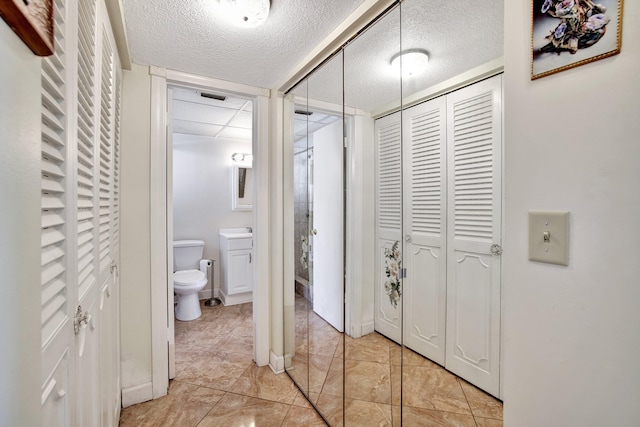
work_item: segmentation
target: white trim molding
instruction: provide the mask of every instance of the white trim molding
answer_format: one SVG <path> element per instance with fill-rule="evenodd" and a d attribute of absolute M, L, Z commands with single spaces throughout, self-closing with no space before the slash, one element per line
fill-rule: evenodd
<path fill-rule="evenodd" d="M 254 359 L 258 367 L 269 364 L 270 328 L 270 282 L 270 260 L 269 251 L 270 239 L 269 226 L 270 222 L 269 201 L 270 196 L 269 173 L 269 90 L 152 66 L 149 70 L 151 77 L 151 107 L 150 202 L 151 256 L 152 344 L 152 397 L 156 398 L 167 394 L 168 384 L 168 315 L 168 255 L 169 248 L 167 238 L 167 155 L 168 145 L 166 132 L 167 126 L 167 90 L 170 85 L 174 85 L 219 91 L 252 100 L 254 104 L 253 154 L 254 158 L 254 180 L 256 187 L 254 194 L 254 275 L 253 289 Z"/>
<path fill-rule="evenodd" d="M 151 81 L 150 177 L 150 213 L 151 298 L 152 364 L 153 399 L 166 395 L 168 390 L 169 373 L 168 342 L 168 332 L 167 247 L 167 228 L 166 205 L 167 201 L 166 126 L 167 86 L 166 78 L 151 74 Z"/>
<path fill-rule="evenodd" d="M 152 400 L 153 396 L 153 386 L 151 382 L 147 382 L 133 387 L 122 389 L 122 407 L 124 408 L 140 403 Z"/>
<path fill-rule="evenodd" d="M 284 356 L 280 355 L 276 355 L 272 350 L 270 353 L 270 358 L 269 365 L 271 369 L 275 374 L 279 374 L 284 372 Z"/>

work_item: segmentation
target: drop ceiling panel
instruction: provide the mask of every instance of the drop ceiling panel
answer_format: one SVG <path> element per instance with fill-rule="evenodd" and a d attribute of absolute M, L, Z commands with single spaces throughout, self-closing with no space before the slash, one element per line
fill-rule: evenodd
<path fill-rule="evenodd" d="M 252 128 L 252 112 L 246 112 L 242 111 L 237 113 L 233 119 L 227 124 L 232 127 L 241 128 L 251 130 Z"/>
<path fill-rule="evenodd" d="M 179 120 L 173 120 L 173 129 L 174 133 L 196 135 L 214 137 L 224 128 L 221 126 L 214 125 L 189 121 Z"/>
<path fill-rule="evenodd" d="M 204 123 L 220 125 L 224 126 L 231 121 L 236 113 L 236 111 L 228 108 L 224 108 L 201 104 L 192 103 L 183 101 L 175 101 L 173 105 L 174 118 L 178 120 L 190 121 Z"/>
<path fill-rule="evenodd" d="M 230 127 L 225 127 L 218 136 L 220 138 L 242 140 L 252 140 L 252 133 L 251 129 L 245 129 Z"/>

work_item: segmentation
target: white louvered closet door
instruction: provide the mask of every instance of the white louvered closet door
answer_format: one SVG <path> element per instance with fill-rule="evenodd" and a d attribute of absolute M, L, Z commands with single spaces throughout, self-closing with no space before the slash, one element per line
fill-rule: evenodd
<path fill-rule="evenodd" d="M 405 110 L 403 114 L 403 155 L 404 190 L 403 195 L 404 211 L 404 266 L 409 274 L 404 281 L 404 345 L 440 364 L 445 362 L 446 283 L 446 97 L 443 96 Z"/>
<path fill-rule="evenodd" d="M 54 0 L 55 32 L 55 54 L 42 62 L 42 364 L 42 404 L 44 426 L 112 426 L 117 424 L 120 405 L 119 356 L 118 290 L 112 266 L 119 254 L 119 147 L 121 71 L 104 1 L 92 0 Z"/>
<path fill-rule="evenodd" d="M 69 24 L 71 14 L 63 0 L 55 0 L 53 4 L 55 24 L 55 50 L 53 55 L 42 60 L 42 230 L 41 302 L 42 378 L 42 393 L 41 400 L 44 425 L 55 426 L 67 426 L 72 424 L 71 414 L 73 393 L 71 374 L 74 370 L 73 339 L 73 319 L 76 297 L 74 288 L 68 285 L 73 273 L 67 269 L 69 259 L 73 259 L 73 244 L 68 241 L 68 231 L 72 226 L 74 214 L 71 207 L 73 191 L 68 191 L 73 175 L 69 158 L 71 151 L 67 130 L 69 126 L 69 107 L 74 101 L 69 99 L 72 93 L 69 87 L 72 74 L 69 69 L 72 63 L 68 55 L 72 48 L 74 24 Z"/>
<path fill-rule="evenodd" d="M 402 297 L 392 291 L 393 283 L 400 281 L 400 295 L 402 290 L 397 267 L 401 267 L 402 257 L 401 249 L 402 225 L 402 171 L 401 116 L 400 112 L 378 119 L 375 123 L 376 158 L 376 256 L 375 265 L 374 324 L 375 330 L 400 344 L 402 337 Z"/>
<path fill-rule="evenodd" d="M 87 320 L 76 336 L 76 383 L 78 398 L 76 402 L 78 425 L 96 426 L 100 424 L 100 354 L 98 333 L 100 329 L 98 316 L 99 268 L 99 178 L 100 86 L 99 77 L 100 57 L 96 54 L 98 47 L 96 0 L 84 0 L 78 2 L 78 40 L 77 65 L 78 79 L 77 106 L 77 219 L 78 305 L 86 316 Z"/>
<path fill-rule="evenodd" d="M 115 253 L 118 250 L 115 231 L 116 217 L 116 204 L 115 195 L 117 167 L 116 152 L 119 148 L 119 89 L 116 82 L 118 66 L 115 53 L 115 42 L 112 36 L 105 6 L 101 3 L 102 12 L 99 30 L 102 35 L 100 39 L 100 105 L 99 144 L 97 169 L 99 170 L 98 217 L 98 254 L 99 283 L 100 287 L 98 300 L 100 385 L 100 417 L 102 426 L 117 425 L 117 409 L 119 406 L 118 353 L 117 287 Z"/>
<path fill-rule="evenodd" d="M 500 374 L 500 255 L 492 255 L 492 244 L 501 244 L 501 84 L 500 75 L 452 93 L 447 98 L 448 132 L 448 198 L 447 309 L 446 368 L 492 394 L 499 395 Z"/>

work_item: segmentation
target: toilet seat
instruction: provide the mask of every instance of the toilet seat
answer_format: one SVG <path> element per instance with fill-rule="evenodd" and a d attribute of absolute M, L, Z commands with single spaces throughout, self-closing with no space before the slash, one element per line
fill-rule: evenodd
<path fill-rule="evenodd" d="M 193 270 L 188 270 L 178 271 L 174 273 L 174 284 L 173 288 L 176 295 L 176 300 L 177 304 L 175 308 L 176 318 L 181 321 L 187 321 L 194 320 L 202 315 L 199 299 L 199 292 L 203 290 L 207 283 L 207 279 L 205 273 L 199 270 Z"/>
<path fill-rule="evenodd" d="M 181 286 L 185 286 L 200 285 L 206 283 L 207 280 L 204 273 L 199 270 L 184 270 L 175 272 L 173 280 L 175 285 Z"/>

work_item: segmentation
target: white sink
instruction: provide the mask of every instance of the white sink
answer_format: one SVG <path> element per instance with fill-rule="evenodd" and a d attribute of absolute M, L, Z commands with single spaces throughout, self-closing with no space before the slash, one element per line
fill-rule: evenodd
<path fill-rule="evenodd" d="M 243 227 L 241 228 L 227 228 L 219 230 L 219 236 L 226 239 L 237 239 L 252 238 L 252 229 L 248 227 Z"/>

